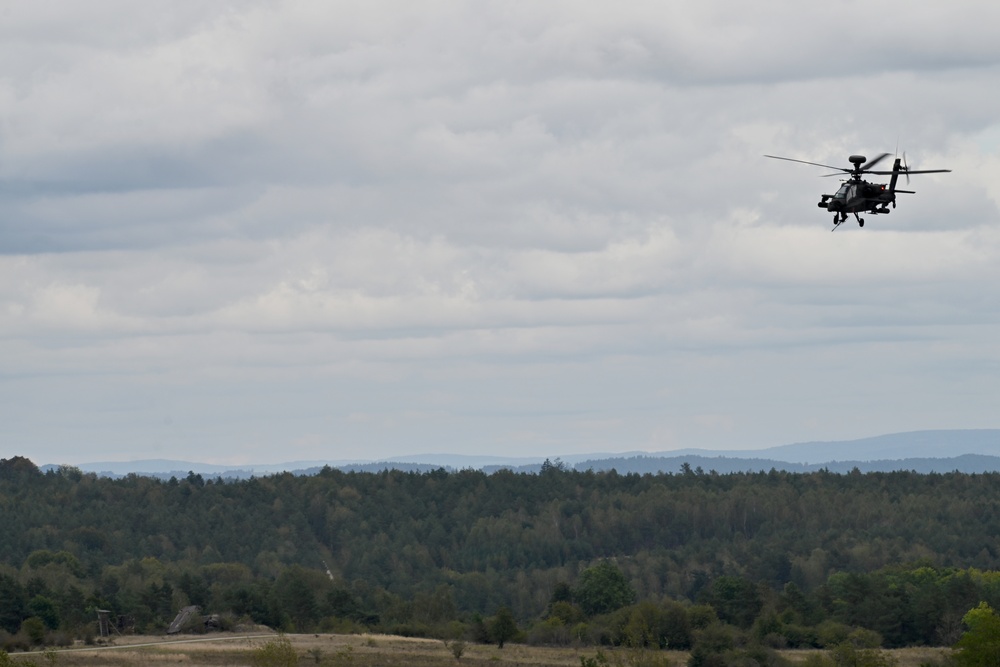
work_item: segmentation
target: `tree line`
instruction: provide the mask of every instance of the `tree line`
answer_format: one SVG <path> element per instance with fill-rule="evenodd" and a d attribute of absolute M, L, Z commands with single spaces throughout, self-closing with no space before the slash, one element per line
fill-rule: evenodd
<path fill-rule="evenodd" d="M 239 481 L 211 480 L 195 474 L 164 481 L 146 477 L 103 478 L 68 467 L 42 474 L 27 458 L 0 461 L 0 639 L 15 644 L 92 633 L 94 609 L 106 609 L 129 619 L 137 631 L 162 632 L 180 607 L 194 604 L 211 613 L 297 631 L 375 629 L 406 634 L 490 641 L 511 621 L 523 640 L 541 643 L 589 643 L 728 650 L 749 642 L 770 647 L 834 646 L 849 640 L 860 646 L 952 645 L 962 634 L 964 616 L 981 602 L 1000 607 L 1000 575 L 994 572 L 1000 537 L 998 474 L 835 473 L 712 473 L 684 466 L 675 474 L 642 475 L 568 470 L 549 464 L 536 475 L 508 471 L 348 472 L 327 468 L 310 477 L 281 474 Z"/>

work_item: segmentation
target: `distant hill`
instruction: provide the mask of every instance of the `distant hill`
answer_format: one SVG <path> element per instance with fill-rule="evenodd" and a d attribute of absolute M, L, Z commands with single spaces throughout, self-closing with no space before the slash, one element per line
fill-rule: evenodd
<path fill-rule="evenodd" d="M 893 460 L 859 461 L 834 461 L 812 464 L 791 463 L 772 459 L 716 457 L 709 457 L 697 455 L 660 457 L 656 456 L 640 456 L 625 458 L 613 458 L 589 461 L 573 466 L 579 470 L 591 469 L 598 471 L 614 469 L 621 474 L 636 473 L 642 474 L 677 473 L 686 462 L 693 470 L 699 468 L 706 473 L 712 472 L 723 474 L 738 472 L 753 472 L 775 470 L 797 473 L 813 472 L 824 469 L 836 473 L 847 473 L 856 468 L 861 472 L 885 472 L 903 470 L 927 474 L 951 472 L 976 473 L 1000 471 L 1000 457 L 968 454 L 956 457 L 944 458 L 912 458 Z"/>
<path fill-rule="evenodd" d="M 685 449 L 673 451 L 581 454 L 550 457 L 553 462 L 580 470 L 616 470 L 621 473 L 676 473 L 684 463 L 707 472 L 725 473 L 776 469 L 791 472 L 805 472 L 826 469 L 832 472 L 909 470 L 923 473 L 956 471 L 974 473 L 1000 470 L 1000 429 L 977 430 L 933 430 L 891 434 L 848 441 L 805 442 L 755 450 L 726 450 Z M 325 466 L 350 471 L 377 471 L 389 468 L 411 471 L 478 469 L 490 472 L 503 468 L 523 472 L 537 472 L 547 457 L 506 457 L 441 453 L 416 455 L 382 461 L 360 460 L 295 461 L 282 463 L 230 466 L 161 459 L 86 463 L 75 466 L 83 471 L 109 477 L 120 477 L 131 473 L 165 479 L 186 477 L 190 472 L 213 478 L 242 479 L 288 471 L 297 474 L 314 474 Z M 51 464 L 42 469 L 59 467 Z"/>
<path fill-rule="evenodd" d="M 1000 429 L 982 429 L 978 430 L 931 430 L 889 434 L 847 441 L 820 441 L 792 444 L 751 451 L 722 451 L 686 450 L 679 452 L 663 452 L 658 455 L 675 455 L 689 453 L 698 453 L 706 455 L 744 458 L 749 457 L 760 457 L 793 463 L 818 463 L 849 460 L 854 461 L 901 460 L 916 458 L 949 458 L 967 454 L 975 454 L 1000 457 Z"/>

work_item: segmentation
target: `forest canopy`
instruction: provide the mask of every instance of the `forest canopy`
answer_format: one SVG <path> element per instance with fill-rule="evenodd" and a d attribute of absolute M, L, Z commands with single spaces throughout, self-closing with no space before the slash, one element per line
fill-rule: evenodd
<path fill-rule="evenodd" d="M 44 473 L 22 456 L 0 461 L 0 632 L 19 633 L 25 620 L 38 619 L 47 629 L 71 632 L 92 620 L 96 608 L 132 618 L 137 628 L 161 631 L 181 606 L 190 604 L 286 629 L 375 627 L 412 634 L 447 634 L 449 624 L 460 623 L 473 638 L 485 639 L 499 609 L 507 610 L 531 640 L 617 642 L 640 626 L 644 643 L 689 647 L 700 629 L 714 623 L 786 646 L 821 646 L 863 629 L 885 646 L 954 643 L 962 633 L 962 618 L 981 602 L 1000 607 L 1000 575 L 994 572 L 1000 547 L 1000 474 L 776 472 L 718 474 L 684 466 L 677 474 L 644 475 L 568 470 L 551 464 L 535 475 L 508 471 L 348 472 L 327 468 L 312 476 L 281 474 L 239 481 L 212 480 L 193 473 L 165 481 L 133 475 L 112 480 L 67 467 Z"/>

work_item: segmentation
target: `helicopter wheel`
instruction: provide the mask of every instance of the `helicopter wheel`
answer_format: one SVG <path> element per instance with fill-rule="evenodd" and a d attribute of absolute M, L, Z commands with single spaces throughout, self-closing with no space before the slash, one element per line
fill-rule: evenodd
<path fill-rule="evenodd" d="M 864 225 L 864 220 L 863 218 L 859 218 L 858 223 L 859 223 L 859 227 L 863 227 Z"/>

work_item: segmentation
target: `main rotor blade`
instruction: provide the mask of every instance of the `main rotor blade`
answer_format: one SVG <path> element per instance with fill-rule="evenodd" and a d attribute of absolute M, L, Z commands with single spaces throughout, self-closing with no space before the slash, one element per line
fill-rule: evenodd
<path fill-rule="evenodd" d="M 770 155 L 764 155 L 764 157 L 807 164 L 810 165 L 823 167 L 837 170 L 843 172 L 849 173 L 853 170 L 846 168 L 838 167 L 829 165 L 801 160 L 789 158 Z"/>
<path fill-rule="evenodd" d="M 873 167 L 882 160 L 890 154 L 888 153 L 883 153 L 869 161 L 864 165 L 860 167 L 860 171 L 866 171 Z"/>
<path fill-rule="evenodd" d="M 947 169 L 940 169 L 936 170 L 911 170 L 907 172 L 900 171 L 900 173 L 909 174 L 941 173 L 949 173 L 953 170 Z M 865 173 L 880 175 L 890 175 L 894 173 L 893 171 L 884 171 L 881 170 L 877 171 L 865 171 Z"/>

